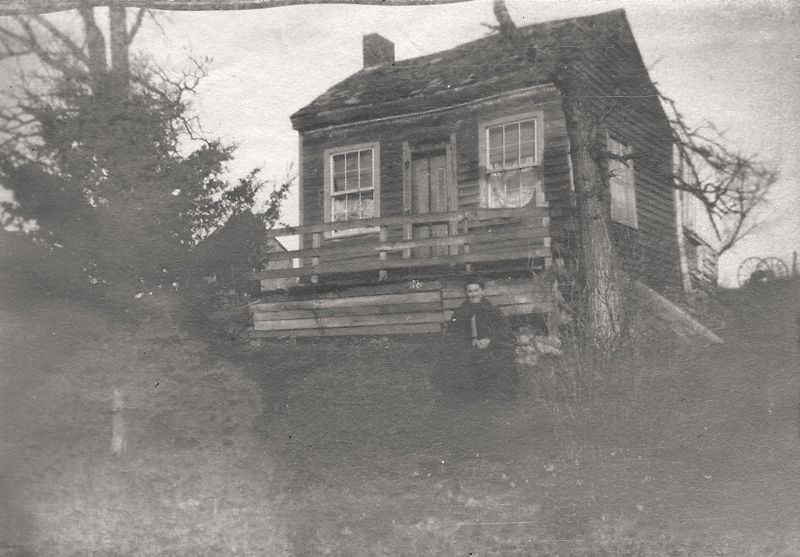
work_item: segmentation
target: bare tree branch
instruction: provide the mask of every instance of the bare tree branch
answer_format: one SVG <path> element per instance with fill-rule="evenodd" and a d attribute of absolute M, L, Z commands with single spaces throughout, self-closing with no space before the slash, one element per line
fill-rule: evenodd
<path fill-rule="evenodd" d="M 33 20 L 46 29 L 51 35 L 59 40 L 69 51 L 75 58 L 87 64 L 90 62 L 84 51 L 73 39 L 59 29 L 50 21 L 42 15 L 33 15 Z"/>
<path fill-rule="evenodd" d="M 133 24 L 129 30 L 127 34 L 127 42 L 129 46 L 132 43 L 135 37 L 142 25 L 144 20 L 145 15 L 147 15 L 150 11 L 144 8 L 141 8 L 137 11 L 135 20 Z"/>
<path fill-rule="evenodd" d="M 716 251 L 720 255 L 731 248 L 740 240 L 764 224 L 756 217 L 756 209 L 765 205 L 770 190 L 778 178 L 778 173 L 754 156 L 745 156 L 726 147 L 724 133 L 711 123 L 696 127 L 689 126 L 673 100 L 661 94 L 661 100 L 667 108 L 678 162 L 673 178 L 673 183 L 676 188 L 689 194 L 701 204 L 718 244 Z"/>
<path fill-rule="evenodd" d="M 6 57 L 16 57 L 29 54 L 34 55 L 44 64 L 60 72 L 68 72 L 71 66 L 66 60 L 62 53 L 49 50 L 42 44 L 31 24 L 26 18 L 19 16 L 14 19 L 20 28 L 20 32 L 13 31 L 6 27 L 0 27 L 0 35 L 3 39 L 4 47 L 10 55 Z M 12 41 L 17 44 L 17 50 L 13 50 Z"/>

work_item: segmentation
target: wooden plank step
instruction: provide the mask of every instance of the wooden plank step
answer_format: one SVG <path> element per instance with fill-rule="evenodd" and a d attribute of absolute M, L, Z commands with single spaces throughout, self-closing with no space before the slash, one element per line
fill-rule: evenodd
<path fill-rule="evenodd" d="M 413 313 L 442 311 L 442 304 L 438 301 L 432 302 L 362 306 L 349 306 L 333 308 L 323 308 L 304 310 L 272 311 L 264 312 L 253 312 L 253 321 L 275 321 L 287 319 L 314 319 L 320 317 L 333 317 L 353 315 L 380 315 L 400 313 Z"/>
<path fill-rule="evenodd" d="M 306 319 L 315 319 L 317 316 L 314 309 L 304 309 L 302 310 L 268 311 L 261 312 L 259 311 L 253 311 L 252 315 L 254 321 L 270 321 L 283 320 Z"/>
<path fill-rule="evenodd" d="M 387 294 L 341 298 L 332 298 L 301 300 L 271 303 L 255 303 L 250 306 L 252 312 L 264 312 L 289 310 L 310 309 L 356 306 L 381 305 L 411 303 L 436 302 L 440 300 L 440 292 L 434 291 L 416 292 L 412 291 L 404 294 Z"/>
<path fill-rule="evenodd" d="M 252 331 L 250 335 L 254 338 L 280 338 L 303 337 L 325 337 L 348 336 L 388 336 L 402 334 L 438 334 L 441 329 L 440 323 L 423 323 L 419 324 L 402 324 L 387 326 L 368 326 L 346 327 L 331 329 L 311 329 L 268 331 Z"/>
<path fill-rule="evenodd" d="M 518 315 L 522 315 L 534 313 L 547 313 L 552 310 L 552 304 L 541 304 L 532 303 L 528 304 L 521 304 L 502 306 L 498 306 L 505 316 Z M 445 321 L 448 321 L 452 315 L 453 311 L 452 309 L 444 310 Z"/>
<path fill-rule="evenodd" d="M 504 294 L 493 296 L 486 296 L 489 302 L 496 306 L 503 306 L 519 304 L 529 304 L 527 303 L 542 304 L 547 303 L 549 297 L 540 293 L 532 293 L 528 294 Z M 463 296 L 460 298 L 452 298 L 443 300 L 442 307 L 445 309 L 452 309 L 460 306 L 465 299 Z"/>
<path fill-rule="evenodd" d="M 359 284 L 327 290 L 321 290 L 318 288 L 308 288 L 308 292 L 300 289 L 296 289 L 295 299 L 298 300 L 304 297 L 309 298 L 325 299 L 334 298 L 346 298 L 362 296 L 385 294 L 401 294 L 406 293 L 410 294 L 422 292 L 439 291 L 442 286 L 441 280 L 428 280 L 416 285 L 413 289 L 407 280 L 374 284 Z M 264 300 L 264 302 L 269 302 L 272 300 Z"/>
<path fill-rule="evenodd" d="M 504 294 L 515 294 L 544 293 L 549 292 L 549 287 L 544 281 L 536 281 L 532 279 L 527 279 L 523 281 L 511 282 L 506 282 L 486 281 L 484 293 L 488 296 L 494 296 Z M 442 299 L 448 299 L 455 298 L 464 299 L 465 295 L 464 288 L 461 284 L 457 286 L 448 286 L 442 289 Z"/>
<path fill-rule="evenodd" d="M 333 308 L 321 308 L 313 311 L 320 317 L 330 317 L 352 315 L 381 315 L 401 313 L 440 312 L 442 309 L 442 303 L 438 300 L 433 302 L 427 302 L 396 304 L 392 304 L 369 306 L 349 306 Z"/>
<path fill-rule="evenodd" d="M 435 312 L 426 312 L 402 314 L 372 315 L 358 315 L 335 317 L 322 317 L 318 319 L 320 326 L 324 328 L 376 325 L 407 324 L 416 323 L 440 323 L 443 319 L 443 314 L 440 310 Z"/>
<path fill-rule="evenodd" d="M 310 329 L 315 329 L 319 327 L 318 319 L 314 318 L 310 318 L 308 319 L 285 319 L 266 321 L 254 321 L 253 326 L 254 330 L 260 331 L 277 330 Z"/>
<path fill-rule="evenodd" d="M 435 312 L 426 312 L 403 314 L 371 315 L 357 315 L 333 317 L 322 317 L 315 319 L 291 319 L 267 321 L 254 321 L 254 329 L 262 331 L 322 328 L 331 328 L 361 326 L 395 325 L 425 323 L 439 323 L 444 319 L 441 311 Z"/>

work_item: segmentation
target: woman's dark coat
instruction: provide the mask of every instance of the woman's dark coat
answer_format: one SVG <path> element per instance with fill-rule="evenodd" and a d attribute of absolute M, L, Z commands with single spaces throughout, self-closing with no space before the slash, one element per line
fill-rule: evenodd
<path fill-rule="evenodd" d="M 459 396 L 471 398 L 511 398 L 515 395 L 518 384 L 518 377 L 514 364 L 514 336 L 508 321 L 499 309 L 483 298 L 479 304 L 473 304 L 467 301 L 455 309 L 446 329 L 444 344 L 435 382 L 445 396 Z M 471 322 L 474 316 L 477 339 L 489 338 L 490 343 L 487 349 L 479 349 L 473 345 L 473 329 Z"/>

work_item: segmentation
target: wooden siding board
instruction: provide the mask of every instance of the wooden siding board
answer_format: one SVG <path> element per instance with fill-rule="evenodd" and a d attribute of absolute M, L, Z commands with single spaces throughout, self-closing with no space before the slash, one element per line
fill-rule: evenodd
<path fill-rule="evenodd" d="M 633 148 L 637 198 L 638 230 L 632 231 L 612 222 L 612 239 L 621 255 L 625 268 L 633 275 L 656 287 L 680 285 L 679 268 L 670 177 L 672 160 L 670 131 L 667 122 L 637 51 L 631 41 L 628 46 L 619 44 L 595 56 L 592 60 L 576 66 L 575 74 L 579 76 L 587 91 L 599 98 L 606 93 L 615 94 L 620 101 L 609 115 L 607 125 L 611 132 Z M 551 236 L 558 241 L 568 236 L 557 229 L 568 224 L 568 219 L 555 219 Z"/>

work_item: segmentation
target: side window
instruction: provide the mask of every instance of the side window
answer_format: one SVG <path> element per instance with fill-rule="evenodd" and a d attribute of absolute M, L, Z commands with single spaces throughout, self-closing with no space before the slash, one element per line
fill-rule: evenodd
<path fill-rule="evenodd" d="M 632 151 L 631 147 L 609 136 L 608 143 L 609 158 L 608 163 L 611 206 L 611 220 L 634 228 L 638 228 L 636 201 L 634 164 L 631 157 Z"/>
<path fill-rule="evenodd" d="M 378 143 L 368 143 L 327 150 L 324 153 L 325 177 L 324 222 L 351 221 L 361 219 L 375 218 L 380 216 L 380 160 Z M 355 229 L 341 232 L 354 233 L 363 232 L 367 230 Z"/>
<path fill-rule="evenodd" d="M 537 193 L 541 193 L 541 116 L 537 114 L 530 114 L 482 124 L 480 129 L 481 137 L 480 163 L 484 173 L 482 183 L 482 193 L 483 205 L 490 208 L 521 207 L 531 202 Z"/>

